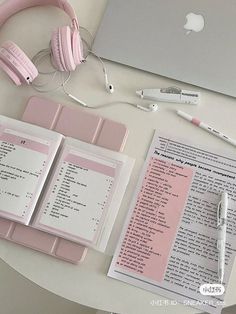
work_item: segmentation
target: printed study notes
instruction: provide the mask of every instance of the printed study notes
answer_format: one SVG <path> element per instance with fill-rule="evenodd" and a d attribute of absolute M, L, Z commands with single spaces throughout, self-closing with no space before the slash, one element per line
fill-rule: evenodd
<path fill-rule="evenodd" d="M 107 243 L 133 167 L 134 161 L 123 154 L 70 138 L 66 138 L 61 134 L 36 126 L 2 116 L 0 116 L 0 216 L 26 225 L 31 224 L 36 228 L 85 245 L 101 251 L 105 250 Z"/>
<path fill-rule="evenodd" d="M 225 262 L 225 271 L 223 284 L 226 290 L 236 252 L 236 158 L 198 148 L 192 145 L 174 138 L 163 136 L 156 132 L 154 137 L 143 168 L 118 245 L 107 276 L 112 277 L 178 301 L 210 313 L 220 313 L 223 305 L 224 296 L 201 296 L 199 289 L 202 284 L 209 284 L 218 283 L 217 216 L 217 209 L 223 191 L 227 192 L 229 197 L 227 220 L 227 228 Z"/>
<path fill-rule="evenodd" d="M 82 142 L 71 138 L 67 138 L 64 143 L 49 181 L 47 190 L 42 198 L 42 201 L 33 223 L 38 229 L 50 232 L 70 240 L 82 243 L 91 247 L 104 251 L 110 235 L 121 202 L 127 186 L 133 165 L 133 160 L 122 154 L 104 149 L 100 147 Z"/>
<path fill-rule="evenodd" d="M 5 218 L 11 219 L 24 224 L 29 224 L 32 215 L 42 189 L 57 151 L 62 140 L 63 136 L 55 132 L 32 125 L 28 124 L 2 116 L 0 116 L 0 215 Z"/>

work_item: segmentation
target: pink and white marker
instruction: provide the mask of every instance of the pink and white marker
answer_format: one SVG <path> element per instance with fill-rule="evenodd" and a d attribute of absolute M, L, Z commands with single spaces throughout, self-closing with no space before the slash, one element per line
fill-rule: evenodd
<path fill-rule="evenodd" d="M 236 146 L 236 140 L 234 140 L 230 138 L 221 132 L 202 122 L 198 119 L 191 116 L 190 115 L 179 110 L 177 110 L 177 114 L 186 120 L 199 127 L 212 134 L 221 139 L 234 146 Z"/>

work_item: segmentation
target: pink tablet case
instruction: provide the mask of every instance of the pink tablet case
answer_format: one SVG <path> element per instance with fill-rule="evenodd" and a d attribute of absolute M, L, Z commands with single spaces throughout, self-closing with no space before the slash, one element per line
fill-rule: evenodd
<path fill-rule="evenodd" d="M 125 144 L 128 133 L 125 125 L 101 117 L 82 110 L 70 108 L 43 98 L 31 97 L 29 101 L 22 118 L 23 121 L 54 130 L 68 136 L 76 138 L 86 142 L 91 143 L 110 149 L 117 151 L 122 151 Z M 0 218 L 0 237 L 5 239 L 22 245 L 42 252 L 60 259 L 68 261 L 76 264 L 83 260 L 87 252 L 87 248 L 81 245 L 38 230 L 30 226 L 26 226 L 6 219 Z"/>

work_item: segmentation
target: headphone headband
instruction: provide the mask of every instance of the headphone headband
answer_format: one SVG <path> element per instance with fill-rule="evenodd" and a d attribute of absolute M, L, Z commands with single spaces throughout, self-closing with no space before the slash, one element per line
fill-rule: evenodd
<path fill-rule="evenodd" d="M 48 5 L 55 6 L 61 9 L 71 18 L 73 26 L 78 29 L 80 27 L 79 26 L 75 11 L 67 1 L 68 0 L 7 0 L 2 4 L 0 6 L 0 27 L 12 16 L 20 11 L 31 7 L 40 6 L 44 6 Z"/>

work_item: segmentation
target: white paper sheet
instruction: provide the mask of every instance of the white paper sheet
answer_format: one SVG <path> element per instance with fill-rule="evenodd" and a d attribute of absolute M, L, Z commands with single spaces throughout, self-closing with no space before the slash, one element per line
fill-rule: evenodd
<path fill-rule="evenodd" d="M 228 282 L 236 251 L 236 159 L 201 149 L 175 139 L 155 134 L 143 170 L 141 174 L 119 242 L 108 273 L 109 276 L 165 296 L 207 312 L 216 314 L 221 312 L 224 296 L 204 296 L 200 294 L 199 289 L 202 284 L 211 283 L 218 283 L 218 262 L 217 239 L 217 208 L 222 191 L 227 191 L 230 196 L 227 221 L 226 258 L 224 284 L 226 288 Z"/>
<path fill-rule="evenodd" d="M 84 244 L 102 251 L 104 251 L 122 199 L 133 167 L 133 160 L 122 154 L 76 140 L 67 138 L 49 183 L 49 186 L 33 224 L 38 228 L 59 235 L 64 238 Z"/>
<path fill-rule="evenodd" d="M 28 224 L 35 207 L 51 166 L 63 136 L 55 132 L 38 127 L 30 124 L 5 117 L 0 115 L 0 216 L 20 222 L 24 224 Z"/>

